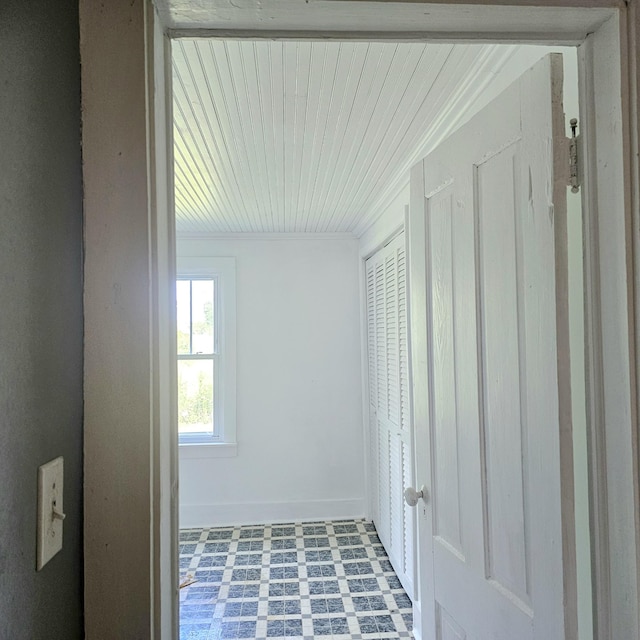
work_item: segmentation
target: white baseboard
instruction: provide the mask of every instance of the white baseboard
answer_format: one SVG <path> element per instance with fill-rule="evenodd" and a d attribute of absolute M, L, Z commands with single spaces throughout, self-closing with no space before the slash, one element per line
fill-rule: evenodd
<path fill-rule="evenodd" d="M 266 524 L 284 522 L 295 522 L 363 518 L 365 511 L 364 499 L 345 499 L 343 500 L 326 500 L 268 503 L 202 504 L 204 505 L 180 504 L 179 524 L 180 528 L 191 528 L 254 524 Z"/>

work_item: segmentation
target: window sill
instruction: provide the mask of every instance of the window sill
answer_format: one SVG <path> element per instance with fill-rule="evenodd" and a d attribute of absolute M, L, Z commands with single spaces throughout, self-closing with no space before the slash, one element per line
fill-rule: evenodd
<path fill-rule="evenodd" d="M 179 459 L 205 459 L 218 458 L 237 457 L 237 443 L 179 443 Z"/>

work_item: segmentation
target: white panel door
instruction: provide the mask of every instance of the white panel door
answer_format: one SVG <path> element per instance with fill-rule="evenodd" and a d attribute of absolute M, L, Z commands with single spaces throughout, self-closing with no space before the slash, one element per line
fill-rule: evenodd
<path fill-rule="evenodd" d="M 427 500 L 419 503 L 420 574 L 422 639 L 513 640 L 558 640 L 575 637 L 571 432 L 566 275 L 566 170 L 567 154 L 562 107 L 562 57 L 556 53 L 544 59 L 413 169 L 410 229 L 412 331 L 417 480 L 430 490 Z"/>
<path fill-rule="evenodd" d="M 413 598 L 415 566 L 415 513 L 403 502 L 404 489 L 411 484 L 413 475 L 413 437 L 409 412 L 409 380 L 407 274 L 405 237 L 402 233 L 366 261 L 367 335 L 369 371 L 369 418 L 370 458 L 373 468 L 375 503 L 374 519 L 378 533 L 393 566 L 408 594 Z"/>

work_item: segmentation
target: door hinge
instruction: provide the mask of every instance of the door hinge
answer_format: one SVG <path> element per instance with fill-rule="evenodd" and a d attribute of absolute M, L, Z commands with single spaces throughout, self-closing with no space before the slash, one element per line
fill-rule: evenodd
<path fill-rule="evenodd" d="M 578 160 L 578 137 L 577 133 L 578 121 L 575 117 L 570 120 L 570 125 L 572 134 L 569 143 L 569 162 L 570 166 L 569 185 L 571 188 L 572 193 L 579 193 L 580 184 Z"/>

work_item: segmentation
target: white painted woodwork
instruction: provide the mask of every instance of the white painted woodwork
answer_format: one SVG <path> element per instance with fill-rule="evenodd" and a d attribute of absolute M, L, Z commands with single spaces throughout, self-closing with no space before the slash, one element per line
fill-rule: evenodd
<path fill-rule="evenodd" d="M 148 71 L 148 104 L 152 106 L 147 115 L 149 119 L 149 145 L 156 152 L 149 155 L 150 193 L 150 208 L 156 212 L 150 231 L 151 296 L 150 301 L 152 325 L 150 333 L 154 372 L 151 389 L 152 403 L 153 477 L 152 484 L 154 524 L 152 539 L 155 551 L 153 555 L 153 573 L 159 577 L 154 586 L 153 628 L 178 634 L 179 608 L 174 585 L 179 581 L 177 420 L 177 376 L 175 355 L 177 351 L 175 283 L 176 277 L 176 257 L 175 220 L 173 206 L 171 64 L 170 43 L 152 6 L 147 4 L 147 56 L 154 61 L 152 70 Z"/>
<path fill-rule="evenodd" d="M 420 543 L 425 552 L 420 573 L 423 637 L 510 640 L 537 640 L 576 637 L 573 490 L 566 266 L 566 150 L 562 104 L 562 57 L 554 54 L 547 56 L 412 170 L 410 229 L 412 334 L 417 431 L 417 478 L 430 488 L 430 504 L 421 506 Z M 425 411 L 428 421 L 417 420 Z"/>
<path fill-rule="evenodd" d="M 409 373 L 407 283 L 407 264 L 404 232 L 367 259 L 365 266 L 369 408 L 370 477 L 374 494 L 374 518 L 379 535 L 397 574 L 410 597 L 414 598 L 415 552 L 415 512 L 404 503 L 403 492 L 413 481 L 413 434 L 409 403 Z"/>
<path fill-rule="evenodd" d="M 637 396 L 638 373 L 634 368 L 634 341 L 630 307 L 632 294 L 630 282 L 634 279 L 637 295 L 640 278 L 640 235 L 637 227 L 640 216 L 637 190 L 625 191 L 625 185 L 638 184 L 638 84 L 627 85 L 627 76 L 640 56 L 640 22 L 635 1 L 633 13 L 613 18 L 588 38 L 580 48 L 581 76 L 580 108 L 583 125 L 583 156 L 588 159 L 582 193 L 585 216 L 585 284 L 587 351 L 587 412 L 590 425 L 591 485 L 593 520 L 592 534 L 595 548 L 593 569 L 597 586 L 594 597 L 595 637 L 609 639 L 640 637 L 640 550 L 638 542 L 640 508 Z M 635 280 L 632 274 L 631 244 L 635 258 Z M 611 101 L 609 97 L 623 95 L 623 102 Z M 624 151 L 635 144 L 635 151 L 626 157 Z M 635 114 L 636 122 L 628 120 Z"/>
<path fill-rule="evenodd" d="M 496 74 L 516 60 L 539 54 L 534 47 L 373 42 L 286 42 L 184 38 L 173 41 L 175 164 L 175 195 L 178 232 L 183 235 L 240 232 L 355 232 L 358 236 L 392 204 L 406 186 L 409 169 L 475 108 L 475 104 L 496 81 Z"/>
<path fill-rule="evenodd" d="M 157 450 L 156 434 L 149 438 L 148 419 L 139 416 L 139 406 L 145 403 L 149 387 L 147 373 L 138 371 L 139 337 L 150 333 L 140 301 L 151 291 L 130 278 L 146 259 L 150 230 L 159 220 L 157 208 L 147 208 L 139 194 L 148 188 L 143 159 L 155 149 L 147 147 L 147 121 L 137 113 L 145 94 L 145 78 L 138 63 L 146 37 L 144 20 L 138 18 L 140 5 L 116 0 L 102 5 L 81 2 L 83 97 L 83 174 L 85 189 L 85 318 L 91 330 L 85 333 L 85 361 L 90 383 L 85 385 L 85 460 L 89 462 L 84 492 L 102 507 L 85 509 L 85 625 L 87 638 L 119 637 L 138 628 L 140 637 L 171 638 L 171 630 L 144 627 L 149 619 L 149 593 L 163 581 L 162 573 L 141 568 L 131 575 L 132 557 L 145 558 L 162 512 L 149 513 L 145 496 L 153 482 L 147 462 L 150 446 Z M 598 618 L 608 617 L 602 639 L 638 638 L 638 562 L 637 531 L 638 505 L 637 442 L 635 337 L 637 317 L 631 300 L 640 280 L 637 189 L 638 179 L 638 92 L 636 60 L 640 59 L 640 20 L 637 16 L 637 0 L 627 3 L 592 0 L 538 0 L 533 8 L 518 0 L 503 0 L 508 7 L 488 7 L 490 0 L 465 0 L 478 7 L 452 7 L 443 3 L 421 7 L 442 21 L 433 37 L 459 38 L 461 13 L 467 10 L 474 26 L 465 38 L 483 41 L 523 39 L 551 43 L 575 41 L 575 28 L 583 15 L 589 18 L 587 43 L 581 47 L 581 66 L 583 122 L 590 135 L 585 153 L 588 162 L 587 275 L 589 390 L 597 432 L 593 440 L 592 478 L 597 479 L 598 509 L 594 516 L 599 538 L 594 554 L 597 559 Z M 370 11 L 382 38 L 394 38 L 375 7 L 384 3 L 363 3 L 360 10 L 339 23 L 344 27 L 367 26 Z M 321 6 L 333 12 L 336 2 L 308 2 L 301 20 L 305 31 L 320 37 L 324 22 L 313 13 Z M 414 294 L 421 306 L 411 308 L 412 319 L 425 317 L 424 288 Z M 414 384 L 425 378 L 426 361 L 418 348 Z M 384 2 L 395 16 L 412 11 L 412 3 Z M 239 15 L 249 20 L 256 8 L 250 3 L 235 3 Z M 602 27 L 602 13 L 592 8 L 612 5 L 611 20 Z M 424 268 L 411 267 L 411 283 L 424 282 Z M 121 547 L 122 529 L 113 526 L 126 519 L 128 543 Z M 413 406 L 424 417 L 426 397 L 417 397 Z M 183 10 L 196 11 L 205 6 L 181 1 Z M 600 303 L 600 279 L 609 295 Z M 213 13 L 222 7 L 218 0 L 207 4 Z M 123 361 L 134 366 L 123 380 Z M 419 229 L 421 221 L 411 220 L 412 232 Z M 268 26 L 282 29 L 282 23 L 275 19 Z M 599 227 L 611 229 L 600 240 Z M 510 20 L 496 19 L 508 9 Z M 231 19 L 224 25 L 238 28 Z"/>
<path fill-rule="evenodd" d="M 493 0 L 492 5 L 476 11 L 454 5 L 488 5 L 483 0 L 463 0 L 408 2 L 399 10 L 397 0 L 372 2 L 340 0 L 331 2 L 286 0 L 247 0 L 225 3 L 215 1 L 195 3 L 191 0 L 156 0 L 166 25 L 176 34 L 199 30 L 203 33 L 234 34 L 250 32 L 254 37 L 273 37 L 283 33 L 294 37 L 304 32 L 309 37 L 318 32 L 336 37 L 357 36 L 389 38 L 389 34 L 407 38 L 451 39 L 452 33 L 461 38 L 477 38 L 481 30 L 498 36 L 507 33 L 513 39 L 540 39 L 542 34 L 562 34 L 562 39 L 582 40 L 594 27 L 602 23 L 611 13 L 606 7 L 616 6 L 616 0 L 559 0 L 527 0 L 518 3 L 507 0 Z M 571 25 L 569 35 L 565 25 Z M 512 6 L 516 4 L 537 6 Z"/>
<path fill-rule="evenodd" d="M 112 1 L 97 10 L 94 2 L 80 2 L 82 77 L 82 123 L 84 222 L 84 613 L 85 638 L 173 638 L 177 630 L 177 582 L 176 449 L 174 350 L 175 228 L 171 204 L 170 149 L 167 125 L 170 121 L 164 61 L 165 42 L 151 2 Z"/>

